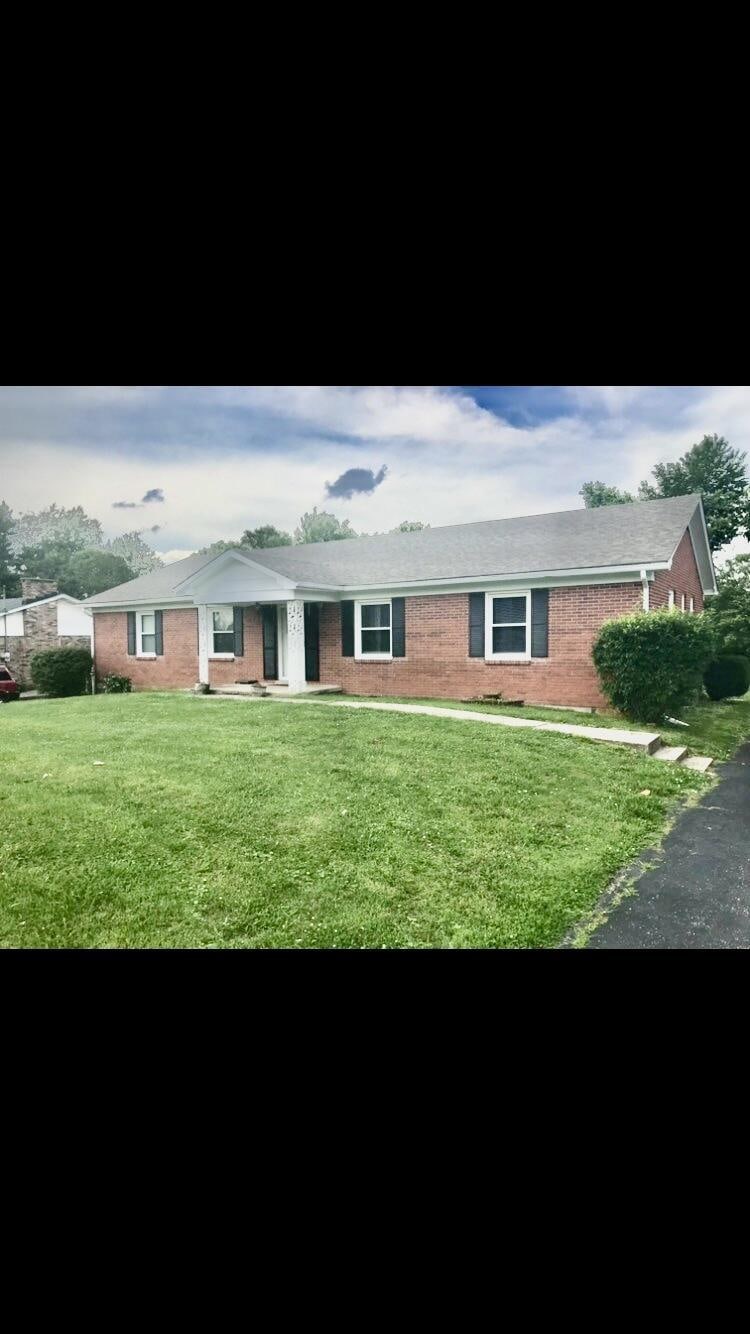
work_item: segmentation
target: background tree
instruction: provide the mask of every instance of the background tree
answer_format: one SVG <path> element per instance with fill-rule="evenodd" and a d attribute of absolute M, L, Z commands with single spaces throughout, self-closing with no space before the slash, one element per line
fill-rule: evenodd
<path fill-rule="evenodd" d="M 635 498 L 632 494 L 599 481 L 590 481 L 583 484 L 579 493 L 583 497 L 585 508 L 593 508 L 610 505 L 634 502 Z"/>
<path fill-rule="evenodd" d="M 200 549 L 196 554 L 201 555 L 217 555 L 228 549 L 233 549 L 241 545 L 240 540 L 234 541 L 217 540 L 217 541 L 204 548 Z"/>
<path fill-rule="evenodd" d="M 651 472 L 655 482 L 643 481 L 639 488 L 639 499 L 651 499 L 683 495 L 700 492 L 702 496 L 711 549 L 716 550 L 729 542 L 740 533 L 750 537 L 750 499 L 744 452 L 731 448 L 724 436 L 706 435 L 674 463 L 658 463 Z"/>
<path fill-rule="evenodd" d="M 341 521 L 333 515 L 323 511 L 319 512 L 315 506 L 312 511 L 303 515 L 293 535 L 297 544 L 333 541 L 351 538 L 355 538 L 358 534 L 352 529 L 348 520 Z"/>
<path fill-rule="evenodd" d="M 706 615 L 713 625 L 716 636 L 717 652 L 721 654 L 740 654 L 750 658 L 750 554 L 743 554 L 729 561 L 717 573 L 718 594 L 707 599 Z"/>
<path fill-rule="evenodd" d="M 413 521 L 405 520 L 390 531 L 395 533 L 398 532 L 405 532 L 420 531 L 431 526 L 421 521 Z"/>
<path fill-rule="evenodd" d="M 15 526 L 12 511 L 3 500 L 0 504 L 0 598 L 4 587 L 7 598 L 20 596 L 20 583 L 16 571 L 16 559 L 13 554 L 12 547 L 12 538 Z"/>
<path fill-rule="evenodd" d="M 252 530 L 245 530 L 242 537 L 242 544 L 258 549 L 291 545 L 293 540 L 290 534 L 278 529 L 273 525 L 264 525 Z"/>
<path fill-rule="evenodd" d="M 135 576 L 150 572 L 163 566 L 165 561 L 144 541 L 138 529 L 115 538 L 105 544 L 104 549 L 115 555 L 123 558 Z"/>
<path fill-rule="evenodd" d="M 45 540 L 24 546 L 16 555 L 16 565 L 18 570 L 29 577 L 53 581 L 60 592 L 68 592 L 67 581 L 70 562 L 78 549 L 73 542 L 55 538 Z"/>
<path fill-rule="evenodd" d="M 100 547 L 104 545 L 103 531 L 99 521 L 88 516 L 80 505 L 69 509 L 53 504 L 44 510 L 22 514 L 16 519 L 13 537 L 14 550 L 18 553 L 25 547 L 35 547 L 48 542 L 68 544 L 77 550 L 89 547 Z"/>
<path fill-rule="evenodd" d="M 69 558 L 63 586 L 59 585 L 61 591 L 79 598 L 89 597 L 128 581 L 134 577 L 133 572 L 124 558 L 109 551 L 92 548 L 74 552 Z"/>

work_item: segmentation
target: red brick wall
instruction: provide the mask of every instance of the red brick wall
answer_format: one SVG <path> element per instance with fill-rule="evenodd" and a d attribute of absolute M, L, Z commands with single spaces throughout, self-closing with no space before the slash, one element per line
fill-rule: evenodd
<path fill-rule="evenodd" d="M 216 661 L 209 660 L 209 680 L 212 685 L 232 684 L 238 681 L 259 680 L 263 678 L 262 631 L 261 615 L 258 609 L 247 607 L 244 611 L 243 647 L 245 651 L 243 657 L 232 660 Z M 197 660 L 196 662 L 196 681 L 197 679 Z"/>
<path fill-rule="evenodd" d="M 642 586 L 638 583 L 550 589 L 549 609 L 549 657 L 524 663 L 490 663 L 468 656 L 469 594 L 406 597 L 405 604 L 406 632 L 406 658 L 380 663 L 365 663 L 341 656 L 340 606 L 336 604 L 321 605 L 321 683 L 339 684 L 351 693 L 416 696 L 459 699 L 478 694 L 500 691 L 507 697 L 534 703 L 604 706 L 604 701 L 590 654 L 593 640 L 602 621 L 642 608 Z"/>
<path fill-rule="evenodd" d="M 197 611 L 193 609 L 173 609 L 163 611 L 164 653 L 155 659 L 142 659 L 127 654 L 127 612 L 101 612 L 94 615 L 96 668 L 99 679 L 111 672 L 129 676 L 135 689 L 165 689 L 194 686 L 199 675 Z M 263 670 L 261 621 L 258 609 L 249 607 L 244 609 L 244 656 L 233 660 L 209 660 L 209 680 L 215 685 L 250 679 L 261 679 Z"/>
<path fill-rule="evenodd" d="M 690 595 L 694 597 L 694 609 L 696 613 L 703 610 L 704 600 L 699 573 L 689 530 L 687 528 L 674 556 L 672 570 L 656 572 L 654 580 L 650 587 L 650 608 L 654 610 L 668 605 L 668 593 L 671 588 L 675 593 L 675 607 L 679 609 L 681 605 L 681 594 L 685 593 L 685 606 L 688 611 Z"/>
<path fill-rule="evenodd" d="M 94 612 L 94 627 L 96 675 L 99 679 L 111 673 L 129 676 L 135 689 L 165 689 L 194 686 L 198 678 L 197 612 L 192 609 L 163 610 L 164 654 L 154 659 L 140 659 L 127 653 L 127 612 Z"/>

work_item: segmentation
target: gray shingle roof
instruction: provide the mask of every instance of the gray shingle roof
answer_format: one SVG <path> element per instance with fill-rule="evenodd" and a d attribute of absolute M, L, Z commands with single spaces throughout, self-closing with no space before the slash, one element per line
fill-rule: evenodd
<path fill-rule="evenodd" d="M 333 542 L 253 550 L 238 547 L 262 565 L 303 585 L 345 587 L 384 586 L 423 580 L 502 576 L 550 571 L 594 569 L 598 567 L 646 565 L 668 561 L 700 503 L 698 494 L 653 501 L 432 528 L 410 533 L 398 533 Z M 184 595 L 178 586 L 212 560 L 213 556 L 192 556 L 89 599 L 87 605 L 160 599 L 178 600 Z"/>

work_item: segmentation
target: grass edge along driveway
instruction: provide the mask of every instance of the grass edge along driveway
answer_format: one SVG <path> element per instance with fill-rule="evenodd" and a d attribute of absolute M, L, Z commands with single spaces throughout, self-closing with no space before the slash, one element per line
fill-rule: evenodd
<path fill-rule="evenodd" d="M 0 944 L 6 947 L 552 947 L 594 904 L 617 870 L 662 836 L 679 798 L 706 787 L 706 777 L 613 747 L 553 735 L 484 728 L 429 717 L 259 702 L 144 693 L 12 704 L 0 716 L 5 781 L 0 789 Z"/>

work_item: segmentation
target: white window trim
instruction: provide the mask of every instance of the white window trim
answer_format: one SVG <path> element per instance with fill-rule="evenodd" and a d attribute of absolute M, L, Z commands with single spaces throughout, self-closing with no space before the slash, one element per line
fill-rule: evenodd
<path fill-rule="evenodd" d="M 694 598 L 691 594 L 689 601 L 689 610 L 690 614 L 694 614 Z"/>
<path fill-rule="evenodd" d="M 144 652 L 142 648 L 142 619 L 144 615 L 152 615 L 155 619 L 156 612 L 155 611 L 136 611 L 136 658 L 143 660 L 154 660 L 159 656 L 155 652 Z"/>
<path fill-rule="evenodd" d="M 485 593 L 485 662 L 525 662 L 531 660 L 531 590 L 527 588 L 515 589 L 500 588 Z M 515 653 L 496 653 L 492 652 L 493 637 L 492 602 L 494 597 L 522 597 L 526 599 L 526 650 L 523 654 Z"/>
<path fill-rule="evenodd" d="M 235 660 L 235 656 L 234 652 L 214 652 L 214 638 L 213 611 L 233 610 L 232 604 L 214 604 L 207 607 L 208 617 L 208 636 L 210 648 L 209 655 L 209 660 L 222 661 L 228 661 Z M 226 631 L 218 633 L 230 633 L 230 631 Z"/>
<path fill-rule="evenodd" d="M 392 650 L 392 598 L 380 596 L 355 601 L 355 660 L 368 662 L 383 661 L 392 661 L 393 657 Z M 362 634 L 361 609 L 363 605 L 383 605 L 388 604 L 390 608 L 390 633 L 391 651 L 387 653 L 371 653 L 362 651 Z"/>
<path fill-rule="evenodd" d="M 668 609 L 674 609 L 675 605 L 675 593 L 673 589 L 668 590 Z"/>
<path fill-rule="evenodd" d="M 680 608 L 683 613 L 686 611 L 686 598 L 684 592 L 681 595 L 681 606 Z"/>

